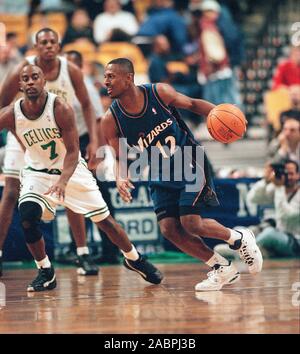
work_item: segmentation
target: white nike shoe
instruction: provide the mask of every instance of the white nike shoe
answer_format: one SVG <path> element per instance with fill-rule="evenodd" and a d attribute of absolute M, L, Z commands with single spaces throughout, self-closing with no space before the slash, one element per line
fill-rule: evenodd
<path fill-rule="evenodd" d="M 232 284 L 238 281 L 240 277 L 240 274 L 232 263 L 226 266 L 224 265 L 215 265 L 212 271 L 208 272 L 207 276 L 208 278 L 197 284 L 196 283 L 195 290 L 198 291 L 214 291 L 221 290 L 224 285 Z"/>
<path fill-rule="evenodd" d="M 255 274 L 261 272 L 263 263 L 263 258 L 260 250 L 256 243 L 255 237 L 252 231 L 246 228 L 235 228 L 235 230 L 241 233 L 242 237 L 240 241 L 236 241 L 236 243 L 234 246 L 230 246 L 230 248 L 238 250 L 240 257 L 248 266 L 249 271 L 251 274 Z M 236 247 L 237 243 L 241 243 L 237 249 Z"/>

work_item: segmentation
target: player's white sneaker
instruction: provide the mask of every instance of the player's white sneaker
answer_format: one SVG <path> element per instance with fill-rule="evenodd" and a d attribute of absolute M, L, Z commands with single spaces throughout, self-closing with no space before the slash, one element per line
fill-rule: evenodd
<path fill-rule="evenodd" d="M 251 274 L 255 274 L 261 272 L 263 263 L 263 258 L 260 250 L 256 243 L 255 236 L 252 231 L 246 228 L 235 228 L 236 231 L 240 232 L 242 236 L 241 240 L 236 241 L 234 246 L 230 246 L 230 248 L 238 250 L 240 257 L 248 266 L 249 271 Z"/>
<path fill-rule="evenodd" d="M 239 280 L 240 274 L 231 262 L 228 266 L 222 265 L 215 265 L 212 271 L 208 272 L 207 276 L 208 278 L 197 284 L 196 283 L 195 290 L 198 291 L 213 291 L 220 290 L 225 285 L 233 284 Z"/>

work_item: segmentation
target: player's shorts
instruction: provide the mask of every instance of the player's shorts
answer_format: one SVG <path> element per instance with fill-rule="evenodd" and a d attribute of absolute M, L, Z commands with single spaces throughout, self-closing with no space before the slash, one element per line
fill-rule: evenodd
<path fill-rule="evenodd" d="M 150 187 L 151 197 L 153 201 L 154 206 L 154 210 L 157 216 L 157 220 L 159 221 L 167 217 L 173 217 L 177 218 L 181 216 L 188 215 L 200 215 L 203 206 L 218 206 L 219 202 L 216 193 L 212 187 L 206 184 L 202 190 L 198 192 L 188 192 L 186 188 L 178 189 L 166 188 L 160 185 L 157 186 L 153 185 Z"/>
<path fill-rule="evenodd" d="M 81 160 L 69 181 L 66 188 L 64 201 L 59 201 L 54 195 L 44 195 L 45 192 L 59 180 L 59 170 L 51 170 L 47 172 L 42 172 L 34 170 L 28 167 L 24 168 L 21 173 L 21 188 L 19 200 L 19 206 L 25 202 L 31 201 L 37 203 L 41 206 L 43 212 L 42 216 L 42 220 L 52 220 L 55 216 L 56 206 L 61 205 L 79 214 L 83 214 L 86 218 L 90 218 L 94 222 L 98 222 L 108 217 L 110 213 L 108 208 L 100 192 L 95 179 L 92 174 L 88 169 L 85 162 Z"/>
<path fill-rule="evenodd" d="M 20 144 L 15 137 L 10 131 L 7 135 L 7 143 L 5 147 L 5 154 L 3 168 L 3 173 L 6 177 L 10 177 L 19 179 L 20 175 L 20 172 L 23 168 L 25 163 L 24 162 L 24 152 Z"/>

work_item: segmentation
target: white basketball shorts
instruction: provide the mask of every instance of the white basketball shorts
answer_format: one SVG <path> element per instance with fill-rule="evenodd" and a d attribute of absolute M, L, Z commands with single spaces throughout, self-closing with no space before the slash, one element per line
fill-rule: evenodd
<path fill-rule="evenodd" d="M 103 198 L 95 179 L 86 166 L 85 162 L 80 161 L 68 183 L 65 192 L 65 197 L 64 201 L 58 200 L 53 193 L 53 195 L 44 195 L 45 192 L 53 185 L 57 182 L 60 176 L 41 172 L 33 171 L 27 168 L 24 168 L 21 173 L 21 188 L 19 200 L 19 206 L 23 203 L 29 201 L 35 202 L 39 204 L 43 211 L 42 220 L 51 220 L 55 217 L 56 205 L 62 205 L 76 213 L 83 214 L 86 218 L 90 218 L 94 222 L 98 222 L 108 217 L 110 213 L 106 203 Z"/>
<path fill-rule="evenodd" d="M 20 172 L 23 168 L 25 163 L 24 162 L 24 152 L 20 144 L 15 137 L 10 131 L 7 136 L 7 143 L 5 147 L 5 154 L 3 168 L 3 173 L 6 177 L 10 177 L 19 179 L 20 175 Z"/>

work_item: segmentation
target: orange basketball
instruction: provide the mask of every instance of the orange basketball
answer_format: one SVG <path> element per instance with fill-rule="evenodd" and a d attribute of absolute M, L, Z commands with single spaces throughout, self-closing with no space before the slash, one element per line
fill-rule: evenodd
<path fill-rule="evenodd" d="M 210 134 L 214 139 L 220 142 L 225 143 L 231 143 L 242 138 L 246 131 L 247 121 L 242 111 L 236 106 L 232 104 L 220 104 L 211 110 L 207 118 L 207 127 Z"/>

